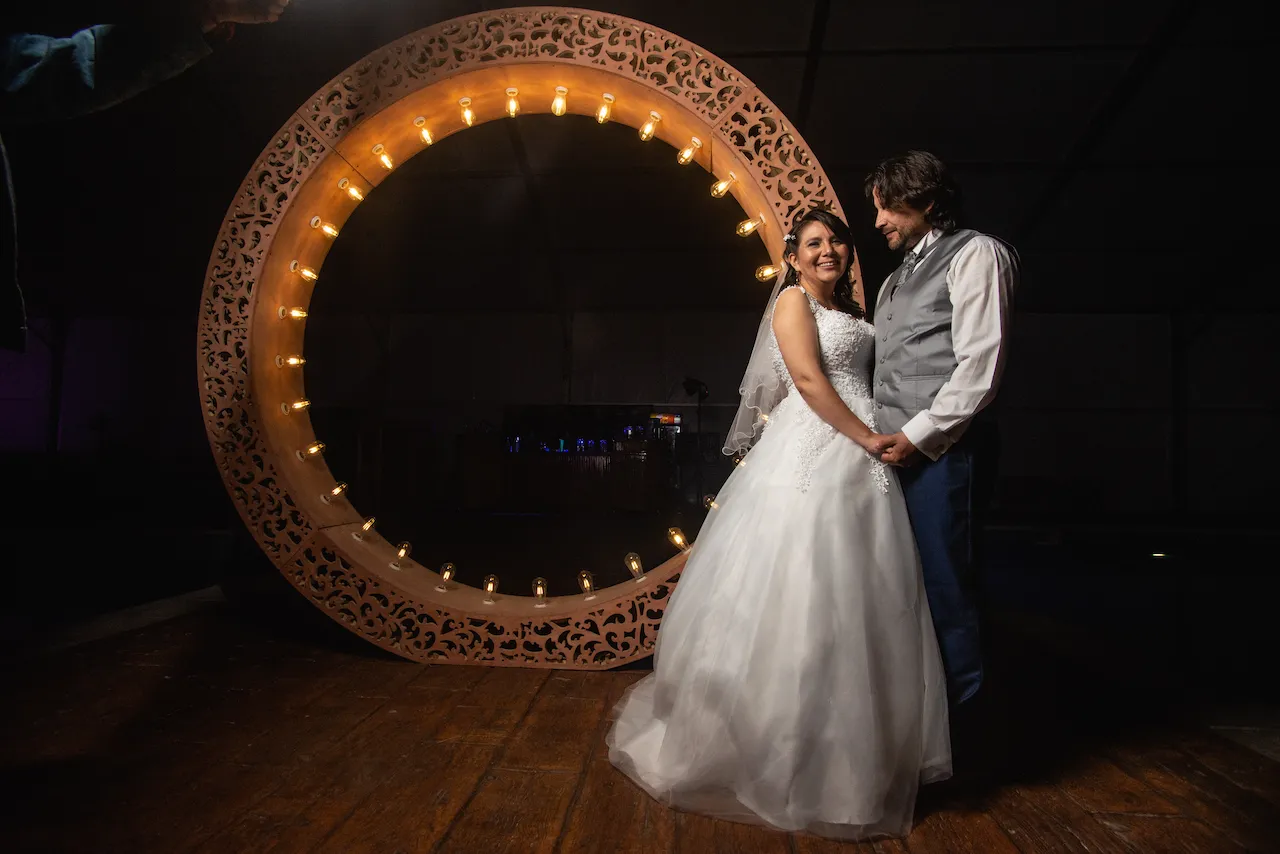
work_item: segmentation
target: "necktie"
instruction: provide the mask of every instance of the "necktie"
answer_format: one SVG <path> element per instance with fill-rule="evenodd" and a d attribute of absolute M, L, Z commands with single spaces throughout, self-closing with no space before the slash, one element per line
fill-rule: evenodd
<path fill-rule="evenodd" d="M 900 273 L 894 284 L 890 294 L 891 299 L 897 290 L 908 278 L 919 261 L 920 253 L 908 251 L 905 256 Z"/>

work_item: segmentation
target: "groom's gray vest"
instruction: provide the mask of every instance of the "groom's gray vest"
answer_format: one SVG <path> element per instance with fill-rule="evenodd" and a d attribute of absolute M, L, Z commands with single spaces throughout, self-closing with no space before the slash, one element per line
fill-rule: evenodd
<path fill-rule="evenodd" d="M 961 248 L 980 233 L 973 230 L 959 230 L 942 236 L 931 244 L 906 281 L 900 284 L 901 266 L 887 279 L 878 296 L 874 316 L 876 333 L 873 390 L 879 432 L 896 433 L 916 414 L 930 407 L 935 396 L 957 366 L 952 341 L 952 306 L 946 280 L 951 261 Z"/>

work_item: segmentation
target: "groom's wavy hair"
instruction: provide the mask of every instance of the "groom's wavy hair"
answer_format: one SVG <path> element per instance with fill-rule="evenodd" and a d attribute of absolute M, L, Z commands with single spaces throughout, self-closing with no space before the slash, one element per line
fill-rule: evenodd
<path fill-rule="evenodd" d="M 800 232 L 810 223 L 818 222 L 830 229 L 834 236 L 849 247 L 849 257 L 846 269 L 836 285 L 833 296 L 833 301 L 838 309 L 857 318 L 865 318 L 865 312 L 854 296 L 854 280 L 852 276 L 855 248 L 851 231 L 848 225 L 837 216 L 824 209 L 816 208 L 795 219 L 790 231 L 784 237 L 784 256 L 789 256 L 798 252 Z M 783 287 L 788 287 L 800 284 L 798 271 L 788 259 Z"/>
<path fill-rule="evenodd" d="M 879 195 L 882 207 L 892 210 L 904 205 L 918 211 L 925 211 L 932 202 L 933 207 L 925 215 L 925 221 L 944 232 L 951 232 L 957 228 L 963 200 L 961 190 L 942 161 L 929 152 L 912 150 L 902 155 L 889 158 L 881 162 L 865 179 L 864 187 L 867 198 L 872 200 L 874 192 Z"/>

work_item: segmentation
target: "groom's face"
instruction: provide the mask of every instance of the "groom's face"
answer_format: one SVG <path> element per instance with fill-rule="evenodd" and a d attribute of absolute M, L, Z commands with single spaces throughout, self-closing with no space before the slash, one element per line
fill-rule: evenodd
<path fill-rule="evenodd" d="M 910 249 L 932 230 L 925 217 L 927 211 L 916 210 L 905 204 L 901 204 L 891 208 L 884 207 L 878 190 L 873 190 L 873 200 L 877 212 L 876 227 L 885 237 L 891 250 Z"/>

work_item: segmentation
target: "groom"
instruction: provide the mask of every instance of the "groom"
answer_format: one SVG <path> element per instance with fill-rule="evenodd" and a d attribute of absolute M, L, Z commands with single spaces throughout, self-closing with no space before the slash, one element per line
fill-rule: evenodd
<path fill-rule="evenodd" d="M 928 152 L 910 151 L 882 162 L 867 178 L 864 186 L 877 211 L 876 226 L 893 250 L 905 250 L 904 263 L 884 282 L 877 296 L 874 318 L 877 339 L 873 383 L 878 428 L 890 437 L 882 452 L 883 461 L 897 466 L 921 560 L 925 585 L 953 704 L 963 703 L 977 692 L 983 679 L 975 585 L 974 541 L 992 481 L 996 443 L 992 406 L 1004 367 L 1019 263 L 1016 251 L 996 238 L 956 226 L 962 194 L 943 163 Z"/>

